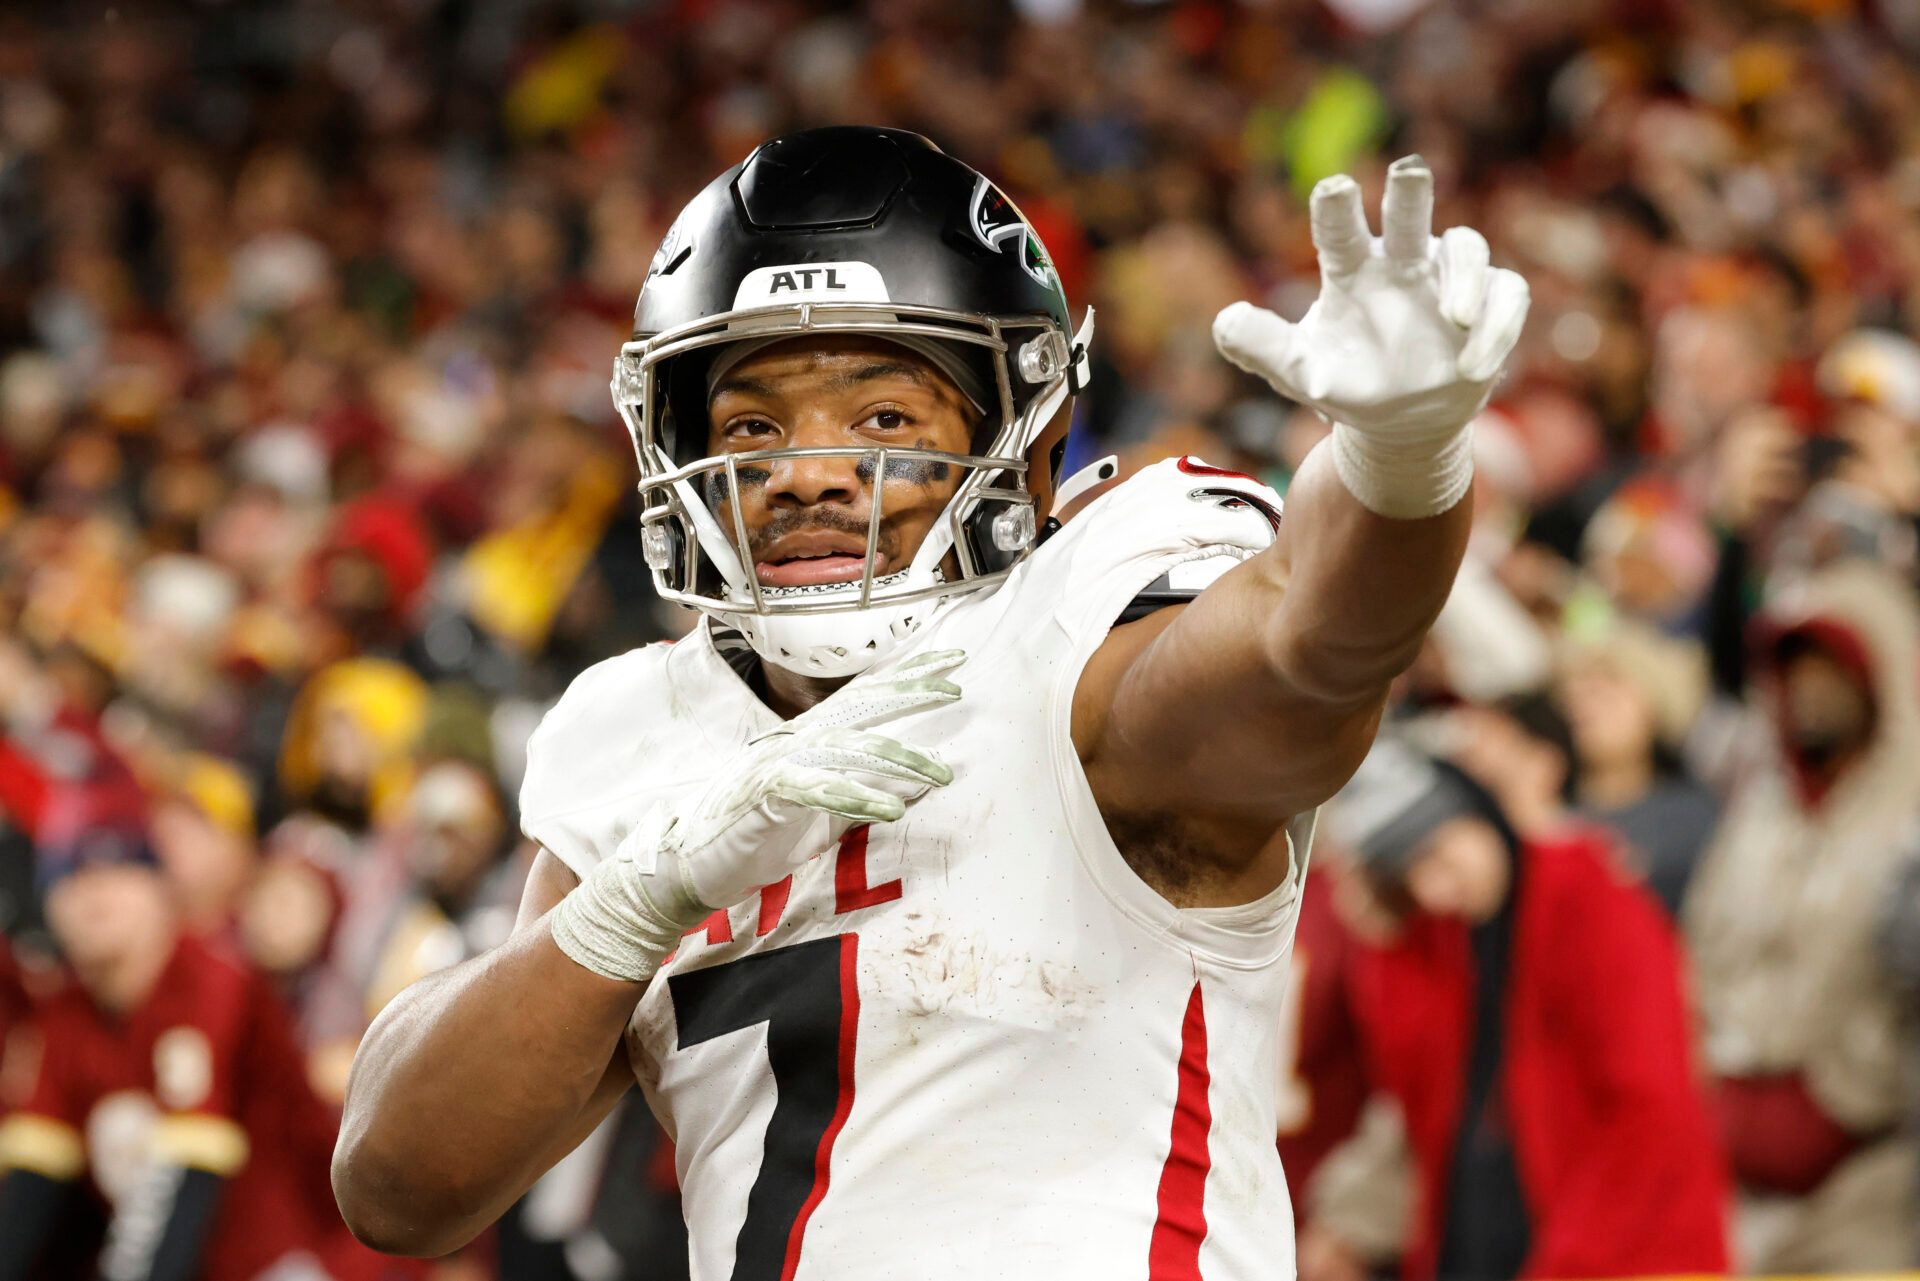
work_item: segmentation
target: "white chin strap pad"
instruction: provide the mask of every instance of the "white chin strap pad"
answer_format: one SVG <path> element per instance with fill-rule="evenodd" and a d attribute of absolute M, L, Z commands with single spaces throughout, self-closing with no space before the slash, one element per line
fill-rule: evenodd
<path fill-rule="evenodd" d="M 859 675 L 888 654 L 932 613 L 938 601 L 928 598 L 904 603 L 871 605 L 865 609 L 831 613 L 754 615 L 737 616 L 733 621 L 762 660 L 799 675 L 821 679 L 837 679 Z"/>

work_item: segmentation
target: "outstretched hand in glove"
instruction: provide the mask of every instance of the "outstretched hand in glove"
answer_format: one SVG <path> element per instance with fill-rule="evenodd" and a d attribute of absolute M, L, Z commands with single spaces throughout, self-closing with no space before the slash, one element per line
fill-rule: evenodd
<path fill-rule="evenodd" d="M 1361 503 L 1384 517 L 1413 518 L 1437 514 L 1456 503 L 1471 482 L 1470 443 L 1464 428 L 1484 405 L 1521 332 L 1529 304 L 1528 286 L 1518 274 L 1491 266 L 1488 244 L 1478 232 L 1461 226 L 1432 236 L 1433 178 L 1422 158 L 1409 155 L 1390 166 L 1382 208 L 1382 235 L 1371 235 L 1355 180 L 1342 174 L 1322 180 L 1311 195 L 1311 226 L 1322 275 L 1321 295 L 1297 325 L 1243 301 L 1225 308 L 1214 321 L 1215 342 L 1226 358 L 1332 423 L 1335 460 L 1342 481 Z"/>

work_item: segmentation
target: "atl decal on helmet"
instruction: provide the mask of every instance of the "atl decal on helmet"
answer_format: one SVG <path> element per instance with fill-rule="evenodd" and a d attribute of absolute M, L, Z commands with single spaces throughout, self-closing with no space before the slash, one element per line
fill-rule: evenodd
<path fill-rule="evenodd" d="M 824 301 L 882 303 L 890 301 L 884 279 L 872 264 L 855 261 L 785 264 L 754 269 L 743 278 L 734 298 L 734 309 L 742 310 L 788 302 Z"/>

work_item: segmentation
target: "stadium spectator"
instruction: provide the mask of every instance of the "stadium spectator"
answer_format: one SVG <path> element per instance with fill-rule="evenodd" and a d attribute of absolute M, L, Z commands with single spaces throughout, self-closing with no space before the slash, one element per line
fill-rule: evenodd
<path fill-rule="evenodd" d="M 281 824 L 270 836 L 266 853 L 237 903 L 237 940 L 256 967 L 274 979 L 296 1020 L 302 1046 L 318 1055 L 335 1035 L 355 1043 L 365 1020 L 363 992 L 353 987 L 342 990 L 342 980 L 330 967 L 345 899 L 339 850 L 345 845 L 338 832 L 309 818 L 297 817 Z M 335 1013 L 343 1005 L 348 1013 Z"/>
<path fill-rule="evenodd" d="M 1908 859 L 1900 870 L 1896 884 L 1888 897 L 1878 925 L 1876 940 L 1879 957 L 1902 992 L 1910 1018 L 1920 1014 L 1920 856 Z M 1909 1088 L 1909 1107 L 1920 1111 L 1920 1089 Z M 1910 1055 L 1916 1048 L 1916 1037 L 1909 1030 L 1907 1051 Z M 1920 1230 L 1915 1230 L 1912 1242 L 1914 1250 L 1920 1253 Z"/>
<path fill-rule="evenodd" d="M 106 1275 L 147 1278 L 199 1276 L 214 1281 L 245 1281 L 288 1256 L 323 1256 L 341 1240 L 330 1221 L 325 1175 L 334 1119 L 305 1086 L 304 1068 L 285 1013 L 263 980 L 241 963 L 182 933 L 170 893 L 139 828 L 102 821 L 68 845 L 42 846 L 50 923 L 78 982 L 38 1009 L 38 1070 L 25 1102 L 0 1125 L 0 1225 L 0 1277 L 31 1278 L 50 1232 L 82 1194 L 99 1196 L 108 1224 L 101 1267 Z"/>
<path fill-rule="evenodd" d="M 1377 745 L 1330 817 L 1339 844 L 1355 852 L 1370 892 L 1360 930 L 1383 939 L 1355 955 L 1351 988 L 1372 1078 L 1402 1104 L 1418 1179 L 1416 1226 L 1402 1272 L 1411 1281 L 1434 1277 L 1604 1277 L 1724 1270 L 1725 1171 L 1690 1051 L 1690 1019 L 1676 941 L 1657 904 L 1614 869 L 1605 839 L 1577 829 L 1523 836 L 1495 799 L 1463 772 L 1390 741 Z"/>
<path fill-rule="evenodd" d="M 1623 619 L 1600 623 L 1589 635 L 1570 634 L 1560 662 L 1557 689 L 1570 726 L 1575 762 L 1572 792 L 1580 813 L 1619 835 L 1622 856 L 1641 874 L 1656 897 L 1676 917 L 1695 866 L 1712 833 L 1719 808 L 1713 793 L 1689 774 L 1680 750 L 1707 694 L 1705 656 L 1691 643 L 1665 637 L 1645 626 Z"/>
<path fill-rule="evenodd" d="M 36 1037 L 30 1021 L 34 1001 L 29 982 L 10 939 L 0 936 L 0 1117 L 22 1105 L 31 1086 Z"/>
<path fill-rule="evenodd" d="M 337 961 L 353 974 L 369 1020 L 408 983 L 498 945 L 511 930 L 526 860 L 508 857 L 504 809 L 494 786 L 480 769 L 463 761 L 443 760 L 424 767 L 347 882 L 349 908 Z"/>
<path fill-rule="evenodd" d="M 1741 1266 L 1759 1271 L 1834 1271 L 1911 1266 L 1915 1258 L 1912 1232 L 1916 1157 L 1902 1067 L 1915 1016 L 1874 944 L 1901 863 L 1913 854 L 1920 807 L 1913 780 L 1920 775 L 1920 608 L 1909 585 L 1880 565 L 1849 559 L 1826 568 L 1777 599 L 1764 614 L 1748 758 L 1735 777 L 1725 815 L 1686 902 L 1685 919 L 1705 1025 L 1705 1058 L 1717 1079 L 1721 1127 L 1739 1186 Z"/>
<path fill-rule="evenodd" d="M 1448 758 L 1497 800 L 1502 816 L 1524 839 L 1550 838 L 1560 834 L 1575 821 L 1567 802 L 1575 754 L 1570 728 L 1556 703 L 1543 692 L 1525 692 L 1488 704 L 1466 704 L 1453 709 L 1428 731 Z M 1421 733 L 1417 723 L 1411 732 Z"/>
<path fill-rule="evenodd" d="M 241 894 L 255 870 L 254 808 L 248 780 L 232 762 L 202 753 L 189 753 L 172 763 L 171 776 L 159 781 L 150 823 L 150 836 L 156 855 L 174 890 L 185 930 L 210 937 L 223 937 L 231 930 Z"/>

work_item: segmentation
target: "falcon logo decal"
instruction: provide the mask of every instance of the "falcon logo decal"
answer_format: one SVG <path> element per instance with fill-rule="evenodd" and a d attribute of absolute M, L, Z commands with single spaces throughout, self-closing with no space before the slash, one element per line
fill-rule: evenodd
<path fill-rule="evenodd" d="M 1022 269 L 1044 287 L 1059 288 L 1059 283 L 1054 268 L 1039 240 L 1013 203 L 982 176 L 977 181 L 970 200 L 969 227 L 982 245 L 996 252 L 1012 251 L 1018 254 Z"/>
<path fill-rule="evenodd" d="M 669 275 L 681 265 L 691 253 L 693 247 L 688 238 L 683 235 L 680 221 L 675 221 L 650 262 L 647 279 L 660 275 Z"/>

